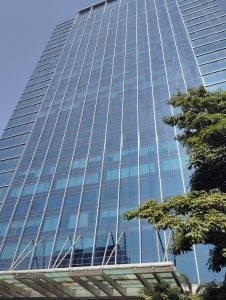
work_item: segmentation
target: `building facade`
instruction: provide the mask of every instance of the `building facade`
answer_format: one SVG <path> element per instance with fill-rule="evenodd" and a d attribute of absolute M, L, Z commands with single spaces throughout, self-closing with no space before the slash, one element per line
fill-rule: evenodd
<path fill-rule="evenodd" d="M 16 107 L 0 140 L 0 196 L 2 205 L 0 213 L 0 270 L 20 270 L 62 268 L 156 262 L 174 260 L 167 251 L 170 234 L 158 232 L 144 221 L 124 221 L 123 214 L 126 210 L 134 208 L 150 197 L 162 201 L 166 196 L 187 192 L 189 175 L 186 167 L 187 159 L 184 151 L 174 138 L 177 130 L 163 124 L 161 117 L 175 113 L 167 104 L 167 99 L 179 89 L 183 91 L 204 83 L 209 90 L 226 87 L 226 16 L 216 0 L 114 0 L 101 2 L 76 13 L 75 18 L 59 25 L 55 29 Z M 180 272 L 187 273 L 193 282 L 212 280 L 212 274 L 208 273 L 205 265 L 208 255 L 207 248 L 197 247 L 194 252 L 177 258 L 177 267 Z"/>

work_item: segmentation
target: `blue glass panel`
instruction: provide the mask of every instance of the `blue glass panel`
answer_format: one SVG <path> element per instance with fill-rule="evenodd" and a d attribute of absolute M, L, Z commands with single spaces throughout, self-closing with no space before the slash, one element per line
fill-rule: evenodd
<path fill-rule="evenodd" d="M 211 72 L 226 68 L 226 58 L 221 60 L 220 60 L 212 62 L 212 63 L 205 64 L 201 66 L 200 67 L 201 70 L 203 74 L 207 73 L 211 73 Z"/>
<path fill-rule="evenodd" d="M 5 196 L 8 189 L 7 187 L 3 187 L 1 188 L 0 189 L 0 203 L 2 203 L 2 200 L 3 202 Z"/>
<path fill-rule="evenodd" d="M 221 49 L 223 50 L 216 51 L 208 54 L 202 55 L 197 57 L 199 64 L 203 64 L 209 62 L 219 59 L 224 58 L 226 57 L 226 49 Z"/>
<path fill-rule="evenodd" d="M 200 47 L 196 49 L 195 48 L 195 53 L 198 55 L 203 54 L 207 52 L 218 50 L 224 48 L 226 48 L 226 40 L 221 41 L 217 42 L 210 44 L 209 44 L 205 46 Z"/>
<path fill-rule="evenodd" d="M 10 173 L 6 173 L 0 174 L 0 186 L 9 185 L 10 182 L 13 176 L 13 172 L 8 172 Z M 1 196 L 0 198 L 1 200 Z"/>
<path fill-rule="evenodd" d="M 222 90 L 226 90 L 226 82 L 225 81 L 220 83 L 214 84 L 213 85 L 208 87 L 207 89 L 210 91 L 216 91 L 220 89 Z"/>
<path fill-rule="evenodd" d="M 0 140 L 0 147 L 3 148 L 9 147 L 12 146 L 19 144 L 25 143 L 27 140 L 29 136 L 29 134 L 23 134 L 21 135 L 20 135 L 13 137 Z"/>
<path fill-rule="evenodd" d="M 192 44 L 194 47 L 204 45 L 221 39 L 225 39 L 226 30 L 224 30 L 216 33 L 214 33 L 205 37 L 197 39 L 193 41 L 192 40 Z"/>
<path fill-rule="evenodd" d="M 24 147 L 24 145 L 20 146 L 19 146 L 3 150 L 0 150 L 0 160 L 8 158 L 20 156 L 22 154 Z"/>

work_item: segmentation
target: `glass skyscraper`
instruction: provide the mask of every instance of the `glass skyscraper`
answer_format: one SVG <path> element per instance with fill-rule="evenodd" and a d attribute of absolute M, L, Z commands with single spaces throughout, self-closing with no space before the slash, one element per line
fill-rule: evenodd
<path fill-rule="evenodd" d="M 166 196 L 187 192 L 189 175 L 186 165 L 187 161 L 184 149 L 174 140 L 176 130 L 163 124 L 161 117 L 175 113 L 166 100 L 179 89 L 184 92 L 189 88 L 204 84 L 210 90 L 226 87 L 226 16 L 216 0 L 111 0 L 103 1 L 76 13 L 75 18 L 59 25 L 55 29 L 16 107 L 0 140 L 0 200 L 2 204 L 0 214 L 0 271 L 61 268 L 157 262 L 175 260 L 167 251 L 170 233 L 158 232 L 145 221 L 124 221 L 123 214 L 126 210 L 135 208 L 150 197 L 162 201 Z M 193 282 L 212 280 L 212 274 L 208 273 L 205 264 L 208 257 L 208 248 L 196 247 L 194 252 L 177 258 L 177 267 L 180 272 L 187 273 Z"/>

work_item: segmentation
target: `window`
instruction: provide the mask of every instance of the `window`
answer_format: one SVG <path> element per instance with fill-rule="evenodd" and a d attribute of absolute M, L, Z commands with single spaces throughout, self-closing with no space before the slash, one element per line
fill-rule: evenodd
<path fill-rule="evenodd" d="M 0 237 L 3 237 L 6 231 L 7 227 L 8 224 L 6 223 L 4 223 L 0 225 Z"/>
<path fill-rule="evenodd" d="M 79 227 L 84 227 L 88 225 L 88 213 L 87 212 L 84 212 L 80 213 L 79 223 Z"/>
<path fill-rule="evenodd" d="M 56 190 L 60 189 L 64 189 L 66 187 L 67 179 L 63 178 L 65 179 L 58 179 L 56 183 Z"/>
<path fill-rule="evenodd" d="M 10 173 L 6 173 L 0 174 L 0 184 L 1 186 L 8 185 L 9 185 L 11 180 L 14 173 L 15 172 L 8 172 Z M 1 198 L 1 193 L 0 195 L 0 200 Z"/>
<path fill-rule="evenodd" d="M 35 186 L 37 185 L 33 184 L 31 185 L 26 185 L 23 190 L 22 195 L 32 195 L 35 189 Z"/>
<path fill-rule="evenodd" d="M 0 188 L 0 203 L 3 201 L 8 188 L 9 187 L 2 187 L 4 188 Z"/>
<path fill-rule="evenodd" d="M 11 190 L 10 195 L 10 197 L 18 197 L 20 192 L 20 187 L 15 187 Z"/>
<path fill-rule="evenodd" d="M 43 183 L 39 183 L 38 186 L 37 191 L 38 193 L 47 192 L 49 189 L 50 184 L 47 182 L 41 182 Z"/>
<path fill-rule="evenodd" d="M 44 233 L 46 231 L 55 231 L 57 227 L 57 225 L 58 217 L 49 217 L 51 218 L 47 218 L 44 223 L 43 228 Z"/>
<path fill-rule="evenodd" d="M 1 258 L 4 259 L 9 259 L 13 257 L 16 247 L 16 244 L 7 244 L 9 245 L 5 245 L 2 252 Z"/>

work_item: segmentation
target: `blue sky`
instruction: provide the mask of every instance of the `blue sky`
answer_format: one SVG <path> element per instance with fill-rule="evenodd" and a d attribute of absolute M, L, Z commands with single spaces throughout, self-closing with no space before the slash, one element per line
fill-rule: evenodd
<path fill-rule="evenodd" d="M 51 33 L 56 25 L 69 19 L 73 18 L 74 12 L 91 4 L 98 2 L 98 0 L 11 0 L 0 0 L 0 42 L 1 40 L 0 55 L 0 136 L 10 116 L 30 76 L 33 71 L 42 51 L 47 43 Z M 226 0 L 219 0 L 221 3 L 226 13 Z"/>

